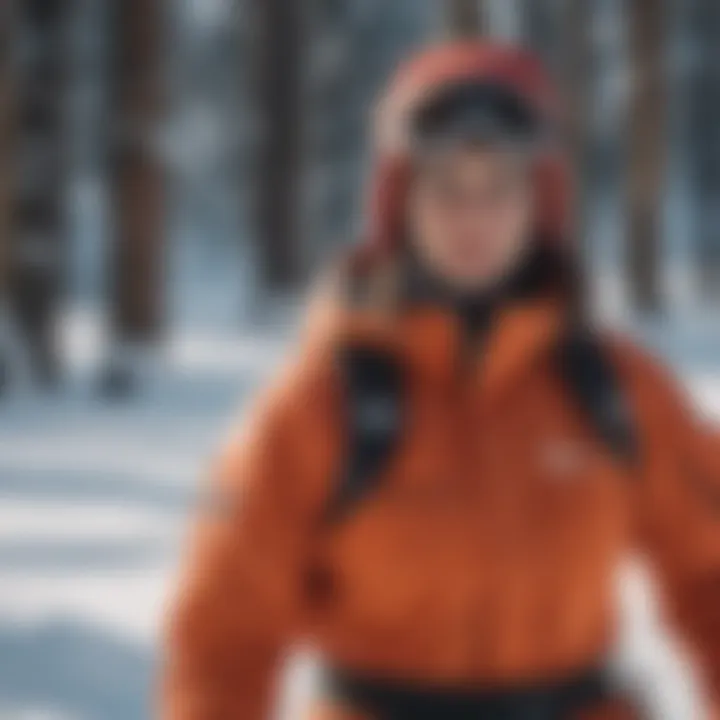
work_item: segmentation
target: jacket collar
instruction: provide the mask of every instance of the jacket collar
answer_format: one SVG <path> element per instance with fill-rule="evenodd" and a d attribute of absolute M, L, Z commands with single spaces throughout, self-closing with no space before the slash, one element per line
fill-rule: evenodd
<path fill-rule="evenodd" d="M 469 392 L 496 398 L 509 388 L 542 356 L 554 347 L 567 320 L 564 305 L 550 299 L 537 299 L 507 304 L 498 311 L 482 352 L 463 358 L 464 348 L 463 329 L 458 315 L 445 308 L 426 306 L 408 309 L 394 314 L 349 313 L 342 324 L 341 335 L 343 342 L 375 346 L 395 355 L 407 364 L 409 371 L 421 381 L 437 382 L 449 387 L 461 384 Z"/>
<path fill-rule="evenodd" d="M 462 320 L 451 305 L 431 302 L 404 303 L 402 265 L 392 260 L 373 267 L 371 272 L 357 283 L 351 267 L 342 266 L 330 286 L 331 294 L 315 305 L 325 310 L 326 323 L 319 324 L 319 336 L 332 347 L 350 344 L 373 346 L 393 354 L 405 363 L 412 377 L 450 388 L 462 384 L 463 392 L 481 393 L 484 400 L 503 396 L 504 392 L 515 387 L 519 378 L 545 354 L 556 346 L 561 332 L 568 322 L 571 304 L 561 292 L 547 291 L 531 294 L 516 294 L 499 303 L 481 350 L 469 355 Z"/>

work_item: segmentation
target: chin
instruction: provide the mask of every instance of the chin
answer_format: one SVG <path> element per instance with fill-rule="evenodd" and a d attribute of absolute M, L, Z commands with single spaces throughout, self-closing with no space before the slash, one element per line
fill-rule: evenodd
<path fill-rule="evenodd" d="M 493 285 L 495 277 L 493 273 L 481 272 L 469 273 L 466 266 L 462 272 L 455 273 L 451 278 L 452 283 L 461 289 L 468 290 L 478 290 Z"/>

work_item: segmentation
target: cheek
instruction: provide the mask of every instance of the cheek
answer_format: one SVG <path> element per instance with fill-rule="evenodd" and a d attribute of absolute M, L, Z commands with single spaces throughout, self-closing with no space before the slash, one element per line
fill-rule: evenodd
<path fill-rule="evenodd" d="M 498 249 L 506 249 L 509 254 L 530 234 L 530 229 L 529 225 L 522 214 L 507 214 L 499 213 L 494 218 L 490 218 L 488 222 L 492 227 L 492 236 L 497 239 L 495 243 Z"/>
<path fill-rule="evenodd" d="M 532 234 L 532 211 L 528 206 L 522 203 L 499 204 L 483 213 L 479 212 L 475 220 L 475 229 L 476 237 L 484 242 L 486 249 L 494 255 L 512 255 L 523 245 Z"/>
<path fill-rule="evenodd" d="M 434 253 L 442 251 L 448 243 L 449 236 L 454 235 L 459 219 L 459 214 L 445 203 L 438 202 L 433 198 L 427 198 L 419 197 L 415 203 L 411 204 L 408 222 L 410 232 L 416 242 L 425 249 Z"/>

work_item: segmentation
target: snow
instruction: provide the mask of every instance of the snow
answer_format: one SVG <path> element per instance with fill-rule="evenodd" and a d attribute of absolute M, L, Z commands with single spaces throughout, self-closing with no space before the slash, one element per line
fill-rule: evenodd
<path fill-rule="evenodd" d="M 51 397 L 40 396 L 23 386 L 0 400 L 0 719 L 5 720 L 139 720 L 150 717 L 157 644 L 166 598 L 172 583 L 197 483 L 218 439 L 237 410 L 272 369 L 286 340 L 274 333 L 255 333 L 228 338 L 226 333 L 196 330 L 173 339 L 146 375 L 147 386 L 136 398 L 111 404 L 95 395 L 92 377 L 101 358 L 100 333 L 91 316 L 76 313 L 68 330 L 72 376 L 68 388 Z"/>
<path fill-rule="evenodd" d="M 147 387 L 136 398 L 111 404 L 94 395 L 93 372 L 101 358 L 98 329 L 91 317 L 78 313 L 68 329 L 72 376 L 68 388 L 49 398 L 22 387 L 0 401 L 0 720 L 140 720 L 151 717 L 159 634 L 168 593 L 172 585 L 197 482 L 218 439 L 237 410 L 273 370 L 286 344 L 286 331 L 249 330 L 232 336 L 219 330 L 195 328 L 173 338 L 147 371 Z M 635 677 L 657 698 L 662 697 L 664 711 L 656 716 L 674 720 L 693 718 L 695 711 L 687 709 L 694 694 L 684 664 L 651 627 L 653 615 L 641 574 L 633 570 L 622 584 L 627 608 L 628 662 L 636 667 Z M 720 356 L 701 325 L 693 329 L 686 323 L 671 333 L 665 328 L 648 328 L 645 335 L 681 368 L 706 411 L 720 411 Z M 292 673 L 288 717 L 298 717 L 297 708 L 312 682 L 312 663 L 301 662 Z"/>

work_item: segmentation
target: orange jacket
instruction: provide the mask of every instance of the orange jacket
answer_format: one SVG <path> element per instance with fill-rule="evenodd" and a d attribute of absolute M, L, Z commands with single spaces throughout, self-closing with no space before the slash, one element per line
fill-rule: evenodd
<path fill-rule="evenodd" d="M 482 357 L 457 373 L 461 339 L 457 318 L 434 307 L 417 307 L 394 313 L 385 302 L 359 308 L 331 302 L 279 380 L 260 400 L 239 436 L 232 438 L 212 473 L 213 503 L 202 512 L 170 628 L 164 698 L 166 720 L 267 719 L 276 671 L 287 649 L 306 640 L 334 663 L 376 675 L 452 685 L 481 682 L 504 684 L 565 675 L 598 661 L 614 641 L 614 572 L 629 551 L 643 552 L 654 566 L 668 612 L 698 659 L 709 692 L 720 698 L 720 444 L 695 418 L 682 395 L 658 364 L 627 341 L 603 337 L 633 410 L 642 460 L 633 472 L 611 458 L 559 380 L 552 352 L 566 320 L 562 303 L 539 301 L 510 304 L 500 314 Z M 335 365 L 336 348 L 349 340 L 386 348 L 404 361 L 410 422 L 377 487 L 343 523 L 328 529 L 319 522 L 344 461 L 343 390 Z M 332 720 L 348 717 L 330 709 Z"/>
<path fill-rule="evenodd" d="M 506 309 L 481 363 L 459 378 L 457 370 L 458 329 L 452 317 L 430 309 L 411 313 L 389 325 L 359 312 L 345 318 L 305 349 L 279 383 L 260 402 L 243 437 L 232 438 L 214 473 L 219 505 L 203 514 L 172 628 L 168 676 L 171 720 L 199 720 L 214 717 L 265 719 L 269 690 L 279 658 L 294 642 L 309 640 L 336 663 L 369 672 L 435 682 L 512 681 L 556 675 L 588 666 L 603 654 L 613 639 L 613 572 L 629 550 L 646 551 L 658 571 L 671 617 L 677 621 L 707 672 L 708 687 L 720 692 L 720 446 L 694 418 L 686 403 L 656 363 L 624 341 L 609 341 L 641 434 L 642 464 L 635 478 L 613 462 L 559 382 L 551 352 L 563 318 L 556 308 L 537 304 Z M 342 398 L 332 354 L 336 341 L 348 337 L 386 346 L 406 359 L 412 422 L 380 485 L 345 522 L 327 532 L 319 521 L 343 460 Z"/>

